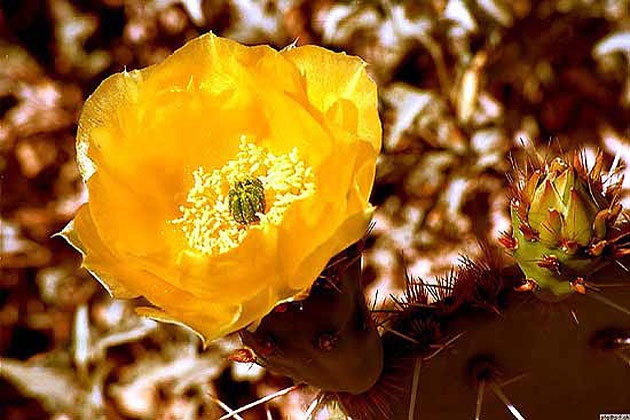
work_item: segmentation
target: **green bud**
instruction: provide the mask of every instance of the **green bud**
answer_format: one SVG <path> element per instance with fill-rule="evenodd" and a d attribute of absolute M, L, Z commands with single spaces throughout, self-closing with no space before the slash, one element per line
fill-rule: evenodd
<path fill-rule="evenodd" d="M 585 277 L 609 261 L 611 253 L 617 247 L 628 247 L 624 242 L 620 246 L 622 235 L 614 235 L 615 222 L 622 210 L 618 201 L 620 180 L 609 186 L 604 181 L 605 175 L 603 154 L 599 153 L 591 170 L 587 170 L 582 152 L 575 152 L 572 164 L 565 159 L 557 158 L 529 172 L 520 171 L 515 186 L 517 193 L 511 207 L 513 240 L 505 242 L 527 278 L 537 282 L 540 298 L 544 294 L 561 298 L 577 291 L 571 282 L 577 277 Z M 512 242 L 519 245 L 513 247 Z"/>

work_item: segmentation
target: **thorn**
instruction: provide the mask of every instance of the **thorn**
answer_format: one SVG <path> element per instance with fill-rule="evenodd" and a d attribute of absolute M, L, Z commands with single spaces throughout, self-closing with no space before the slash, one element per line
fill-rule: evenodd
<path fill-rule="evenodd" d="M 579 327 L 579 323 L 580 324 L 576 314 L 574 310 L 571 310 L 570 312 L 577 327 L 578 325 Z"/>
<path fill-rule="evenodd" d="M 239 363 L 254 363 L 256 360 L 256 355 L 251 349 L 245 348 L 234 350 L 231 354 L 227 356 L 227 359 Z"/>
<path fill-rule="evenodd" d="M 414 302 L 411 302 L 407 303 L 408 306 L 425 308 L 428 309 L 437 309 L 437 307 L 430 304 L 418 303 Z"/>
<path fill-rule="evenodd" d="M 309 406 L 306 411 L 304 417 L 307 420 L 313 420 L 313 415 L 318 412 L 318 411 L 328 400 L 321 391 L 314 399 Z"/>
<path fill-rule="evenodd" d="M 538 261 L 537 264 L 540 267 L 548 270 L 558 274 L 560 273 L 560 263 L 558 259 L 555 255 L 543 255 L 541 260 Z"/>
<path fill-rule="evenodd" d="M 624 271 L 629 272 L 630 272 L 630 270 L 623 264 L 618 260 L 614 260 L 616 264 L 618 264 Z"/>
<path fill-rule="evenodd" d="M 370 312 L 375 313 L 387 313 L 400 314 L 405 312 L 404 310 L 400 309 L 371 309 Z"/>
<path fill-rule="evenodd" d="M 578 277 L 573 280 L 570 283 L 573 290 L 578 293 L 583 295 L 586 294 L 586 288 L 584 279 L 582 277 Z"/>
<path fill-rule="evenodd" d="M 612 178 L 615 173 L 616 169 L 620 162 L 620 158 L 621 152 L 618 151 L 615 155 L 615 156 L 612 163 L 608 173 L 608 178 Z"/>
<path fill-rule="evenodd" d="M 524 373 L 520 374 L 501 383 L 499 387 L 503 388 L 511 384 L 519 381 L 530 375 L 529 371 Z"/>
<path fill-rule="evenodd" d="M 584 287 L 588 290 L 590 290 L 596 292 L 601 292 L 601 290 L 599 287 L 589 283 L 588 282 L 584 282 Z"/>
<path fill-rule="evenodd" d="M 214 402 L 222 409 L 228 413 L 233 411 L 229 406 L 220 400 L 216 397 L 212 395 L 209 395 L 209 398 Z M 243 419 L 240 415 L 236 414 L 235 413 L 233 417 L 237 420 L 243 420 Z"/>
<path fill-rule="evenodd" d="M 435 351 L 429 355 L 423 358 L 426 362 L 427 361 L 433 358 L 439 354 L 442 351 L 449 346 L 458 339 L 462 337 L 465 334 L 462 332 L 450 339 L 442 345 Z"/>
<path fill-rule="evenodd" d="M 377 289 L 376 289 L 373 301 L 371 310 L 373 311 L 376 310 L 376 306 L 378 301 L 378 294 L 379 290 Z"/>
<path fill-rule="evenodd" d="M 503 392 L 495 383 L 491 383 L 491 387 L 496 396 L 500 399 L 513 416 L 518 420 L 527 420 L 520 413 Z"/>
<path fill-rule="evenodd" d="M 395 330 L 388 327 L 384 327 L 384 330 L 393 333 L 393 334 L 410 342 L 417 345 L 420 345 L 421 343 L 413 338 L 407 335 Z"/>
<path fill-rule="evenodd" d="M 502 246 L 511 251 L 515 251 L 518 247 L 518 242 L 516 238 L 514 238 L 514 236 L 507 232 L 502 232 L 498 240 Z"/>
<path fill-rule="evenodd" d="M 245 411 L 257 406 L 265 403 L 274 399 L 285 395 L 293 391 L 298 389 L 304 385 L 298 384 L 281 390 L 275 393 L 268 395 L 253 402 L 245 405 L 241 407 L 236 410 L 232 410 L 223 416 L 218 419 L 221 420 L 225 420 L 234 417 L 238 414 Z"/>
<path fill-rule="evenodd" d="M 515 286 L 514 290 L 518 292 L 530 292 L 538 289 L 538 285 L 536 281 L 532 279 L 526 279 L 521 285 L 517 286 Z"/>
<path fill-rule="evenodd" d="M 422 357 L 417 357 L 414 365 L 414 369 L 410 399 L 409 416 L 409 420 L 415 420 L 415 412 L 416 402 L 419 384 L 419 379 L 422 362 Z"/>
<path fill-rule="evenodd" d="M 606 305 L 611 307 L 629 316 L 630 316 L 630 310 L 624 307 L 597 293 L 591 293 L 587 295 L 587 296 L 591 297 L 597 300 L 598 300 Z"/>
<path fill-rule="evenodd" d="M 620 258 L 630 255 L 630 249 L 628 248 L 625 248 L 621 249 L 617 249 L 612 255 L 613 258 Z"/>
<path fill-rule="evenodd" d="M 485 380 L 481 380 L 478 387 L 476 404 L 475 415 L 475 420 L 480 420 L 481 411 L 483 400 L 485 388 Z"/>
<path fill-rule="evenodd" d="M 520 223 L 519 225 L 519 229 L 522 233 L 526 240 L 531 241 L 538 241 L 540 240 L 540 236 L 539 232 L 532 228 L 532 227 L 525 223 Z"/>
<path fill-rule="evenodd" d="M 609 284 L 597 284 L 597 287 L 601 289 L 606 288 L 626 287 L 630 287 L 630 283 L 613 283 Z"/>

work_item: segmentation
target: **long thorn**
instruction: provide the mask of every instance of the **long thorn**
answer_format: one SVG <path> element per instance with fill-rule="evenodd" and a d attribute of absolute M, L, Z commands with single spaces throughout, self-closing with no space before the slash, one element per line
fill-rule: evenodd
<path fill-rule="evenodd" d="M 620 152 L 619 152 L 617 153 L 616 153 L 612 163 L 610 169 L 608 173 L 608 178 L 612 178 L 615 173 L 617 167 L 620 161 Z"/>
<path fill-rule="evenodd" d="M 384 327 L 384 330 L 392 333 L 398 336 L 399 337 L 404 339 L 414 344 L 418 345 L 422 344 L 420 342 L 409 336 L 388 327 Z"/>
<path fill-rule="evenodd" d="M 591 290 L 597 292 L 601 292 L 601 290 L 599 287 L 599 285 L 596 286 L 587 282 L 584 282 L 584 287 L 585 285 L 586 289 Z"/>
<path fill-rule="evenodd" d="M 409 420 L 414 420 L 415 416 L 415 411 L 416 405 L 417 395 L 419 384 L 419 379 L 422 362 L 422 357 L 417 357 L 414 366 L 414 370 L 412 384 L 410 399 L 409 416 Z"/>
<path fill-rule="evenodd" d="M 438 355 L 439 353 L 449 346 L 463 335 L 464 334 L 463 332 L 458 334 L 452 338 L 442 345 L 434 352 L 424 358 L 425 361 L 427 361 Z"/>
<path fill-rule="evenodd" d="M 508 379 L 500 384 L 501 389 L 502 388 L 507 386 L 513 383 L 517 382 L 526 377 L 530 375 L 529 371 L 524 373 L 520 374 L 512 378 Z"/>
<path fill-rule="evenodd" d="M 588 296 L 593 298 L 625 314 L 630 316 L 630 310 L 597 293 L 589 293 L 584 296 Z"/>
<path fill-rule="evenodd" d="M 420 303 L 412 302 L 407 302 L 406 305 L 413 307 L 418 307 L 430 309 L 437 309 L 437 307 L 429 304 Z"/>
<path fill-rule="evenodd" d="M 307 420 L 312 420 L 312 417 L 315 412 L 324 404 L 326 399 L 324 395 L 320 392 L 308 407 L 304 418 Z"/>
<path fill-rule="evenodd" d="M 630 283 L 613 283 L 609 284 L 597 284 L 597 287 L 600 288 L 605 288 L 626 287 L 630 287 Z"/>
<path fill-rule="evenodd" d="M 233 411 L 233 409 L 223 402 L 216 397 L 209 395 L 209 398 L 219 406 L 220 408 L 229 413 Z M 243 418 L 237 414 L 235 414 L 234 417 L 237 420 L 243 420 Z"/>
<path fill-rule="evenodd" d="M 520 413 L 503 392 L 496 384 L 492 383 L 491 385 L 492 389 L 495 394 L 503 403 L 513 416 L 518 420 L 527 420 Z"/>
<path fill-rule="evenodd" d="M 373 313 L 394 313 L 399 314 L 404 312 L 404 311 L 397 309 L 373 309 L 369 311 Z"/>
<path fill-rule="evenodd" d="M 263 404 L 276 398 L 287 394 L 303 386 L 299 384 L 281 390 L 275 393 L 266 396 L 258 400 L 230 412 L 219 418 L 219 420 L 225 420 L 231 418 L 240 413 L 250 409 L 261 404 Z"/>
<path fill-rule="evenodd" d="M 630 272 L 630 270 L 623 264 L 618 260 L 615 260 L 616 265 L 617 264 L 623 269 L 627 272 Z"/>
<path fill-rule="evenodd" d="M 475 420 L 480 420 L 482 406 L 485 388 L 485 382 L 486 381 L 482 380 L 479 384 L 477 395 L 476 405 L 475 412 Z"/>

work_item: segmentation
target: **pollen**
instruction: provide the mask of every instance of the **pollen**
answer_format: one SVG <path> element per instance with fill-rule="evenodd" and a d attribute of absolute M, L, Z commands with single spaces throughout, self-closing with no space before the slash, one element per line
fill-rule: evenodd
<path fill-rule="evenodd" d="M 264 229 L 271 225 L 279 226 L 287 209 L 294 203 L 310 196 L 315 192 L 315 179 L 310 166 L 300 159 L 296 147 L 290 153 L 275 155 L 265 148 L 248 141 L 246 137 L 242 135 L 237 156 L 220 168 L 211 170 L 200 167 L 193 172 L 193 185 L 187 196 L 186 203 L 180 206 L 181 217 L 171 222 L 180 226 L 186 237 L 189 247 L 204 254 L 219 255 L 237 247 L 246 237 L 251 229 Z M 262 184 L 264 195 L 264 209 L 255 213 L 255 223 L 239 223 L 232 213 L 230 206 L 230 191 L 247 179 L 258 179 Z"/>

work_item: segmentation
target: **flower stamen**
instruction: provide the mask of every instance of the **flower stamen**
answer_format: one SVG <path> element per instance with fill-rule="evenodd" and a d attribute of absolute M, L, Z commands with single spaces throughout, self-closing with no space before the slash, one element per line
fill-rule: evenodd
<path fill-rule="evenodd" d="M 186 203 L 179 208 L 183 216 L 171 222 L 181 226 L 187 240 L 189 247 L 202 253 L 216 255 L 224 253 L 238 246 L 252 229 L 265 229 L 270 225 L 279 225 L 287 209 L 295 202 L 311 196 L 315 190 L 315 182 L 312 170 L 299 156 L 296 148 L 289 153 L 275 155 L 263 147 L 247 141 L 246 137 L 242 136 L 238 154 L 235 159 L 228 161 L 223 167 L 209 171 L 202 167 L 193 172 L 194 183 L 187 196 Z"/>

